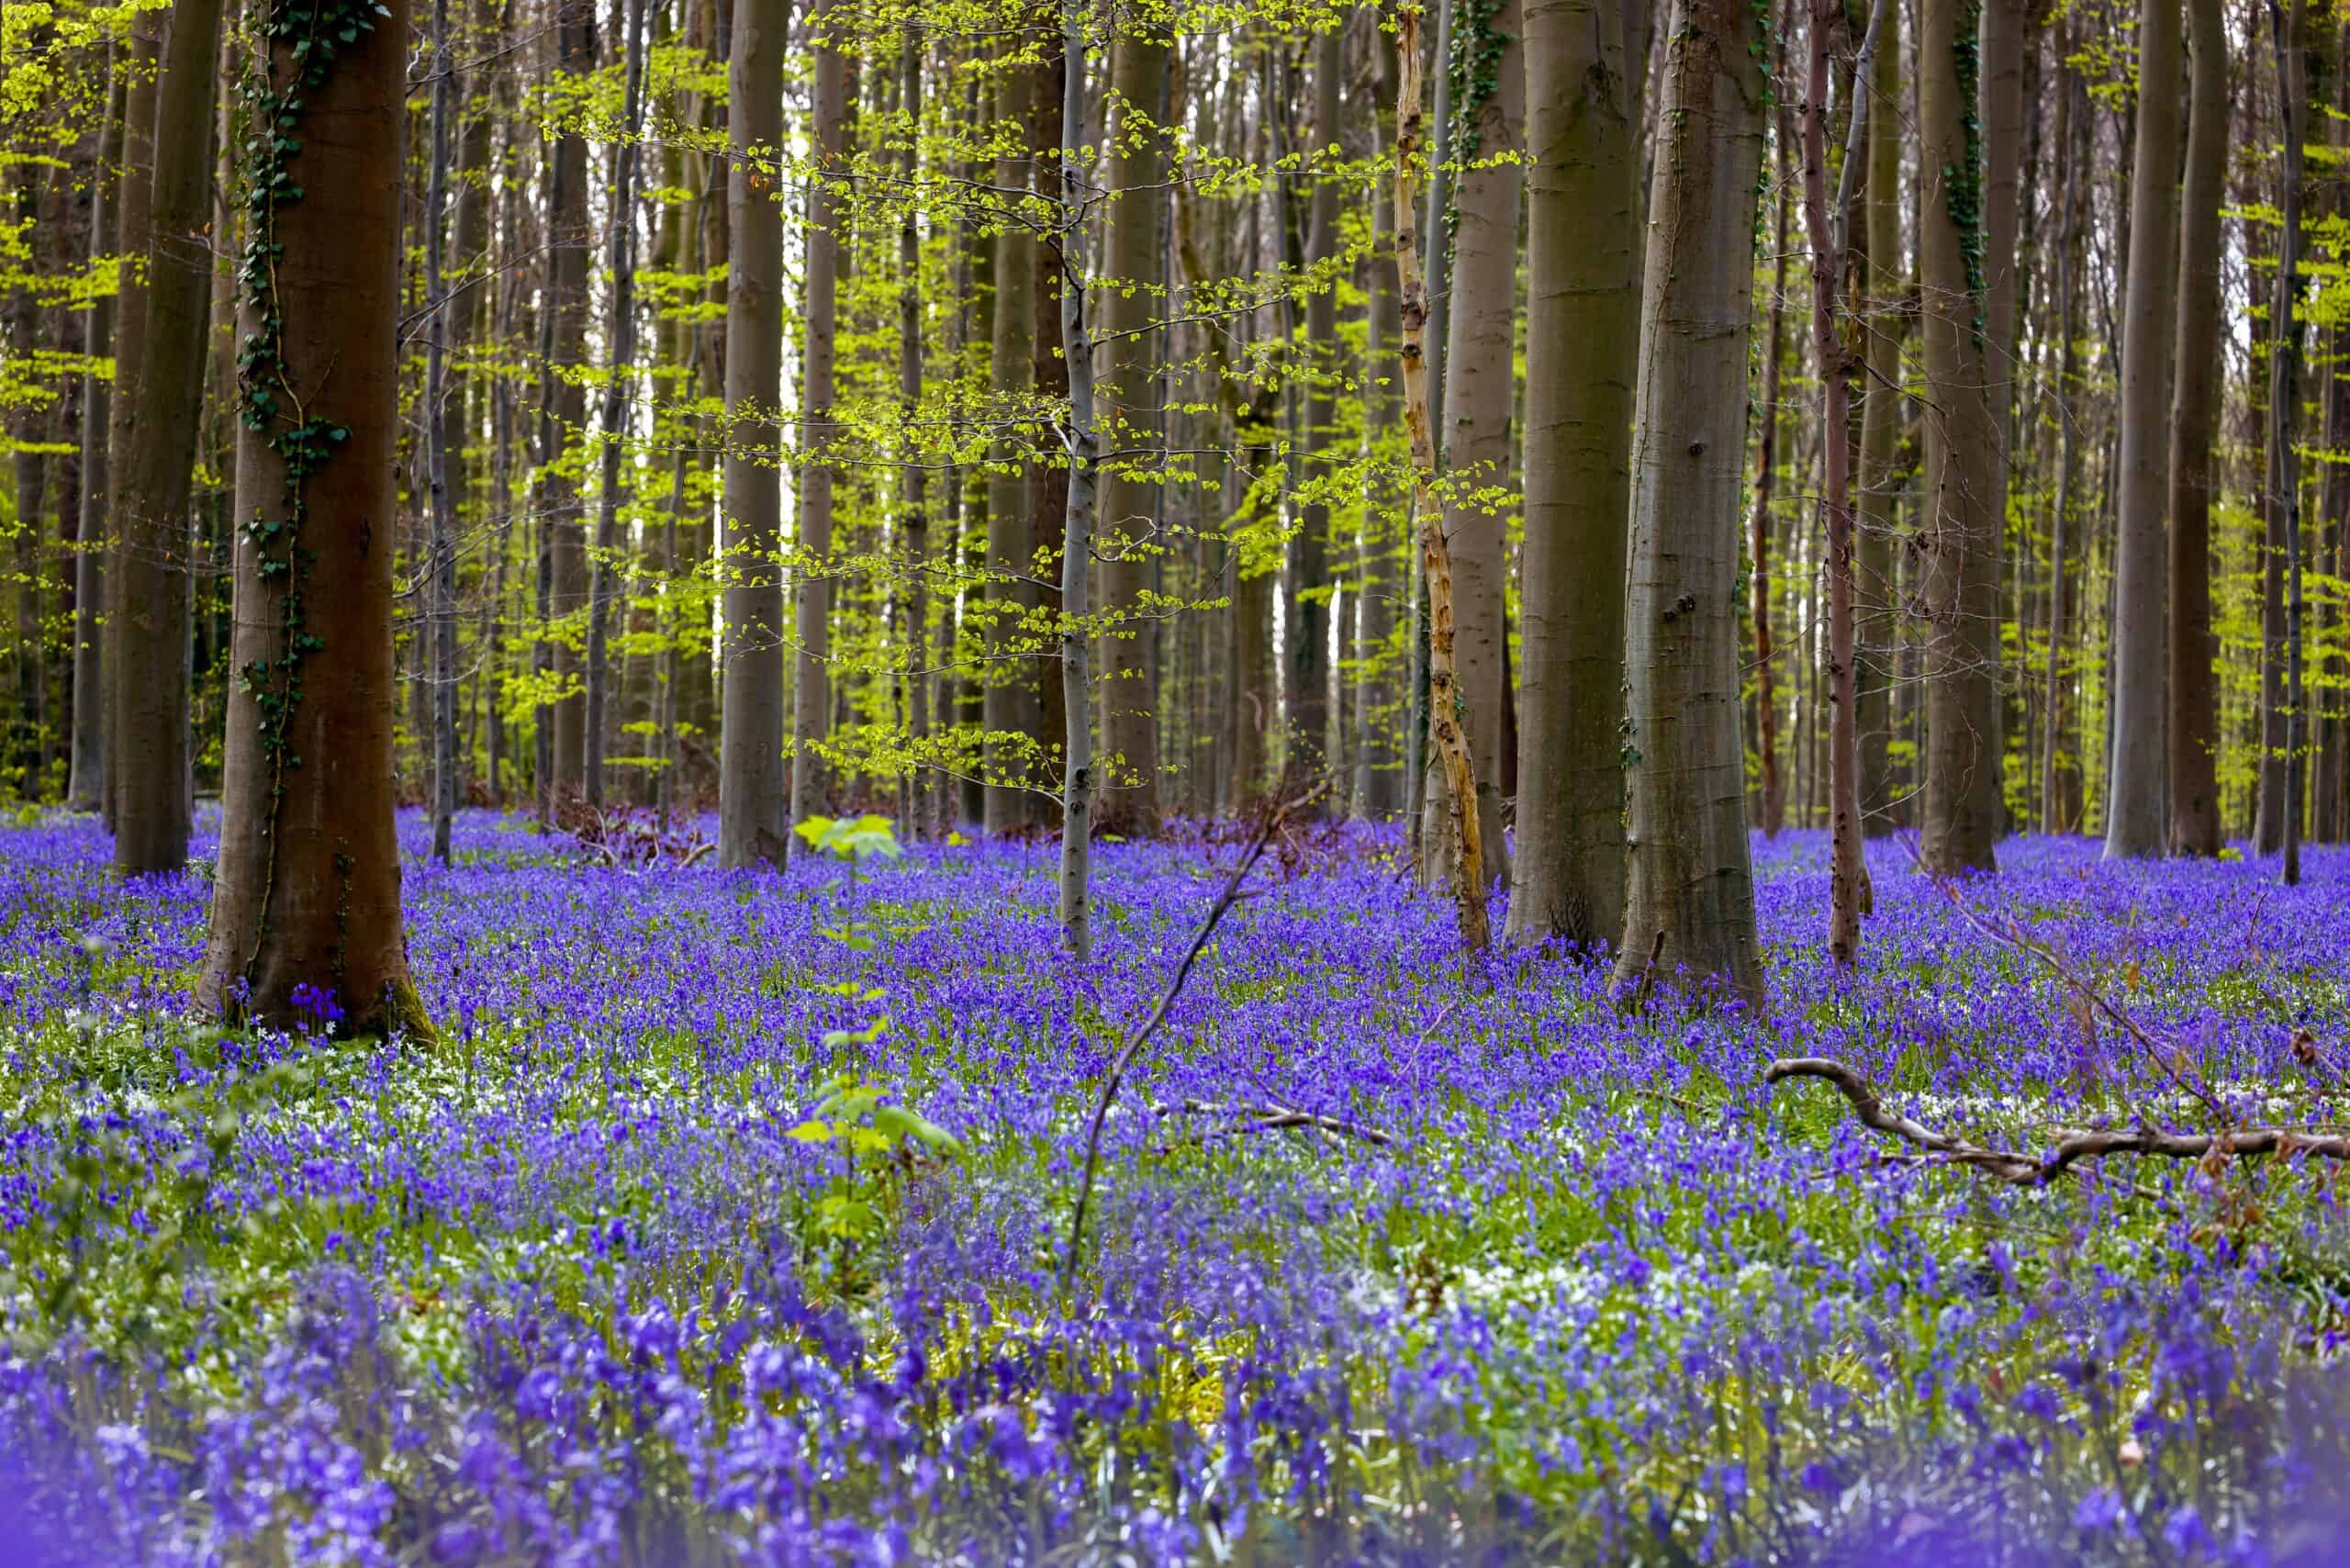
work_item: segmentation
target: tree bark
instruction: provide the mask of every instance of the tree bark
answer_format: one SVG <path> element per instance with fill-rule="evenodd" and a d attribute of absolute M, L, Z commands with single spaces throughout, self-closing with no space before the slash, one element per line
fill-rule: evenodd
<path fill-rule="evenodd" d="M 1425 844 L 1449 867 L 1463 954 L 1475 954 L 1491 945 L 1481 812 L 1478 809 L 1474 742 L 1463 722 L 1454 661 L 1454 610 L 1449 539 L 1433 489 L 1438 467 L 1424 336 L 1432 313 L 1409 218 L 1418 211 L 1414 186 L 1424 131 L 1419 6 L 1411 4 L 1400 11 L 1396 207 L 1399 217 L 1397 248 L 1405 416 L 1416 483 L 1414 508 L 1428 606 L 1429 735 L 1446 783 L 1440 797 L 1431 792 L 1431 806 L 1440 804 L 1449 832 L 1424 834 Z"/>
<path fill-rule="evenodd" d="M 136 438 L 122 449 L 118 522 L 123 543 L 117 585 L 118 670 L 143 672 L 114 685 L 118 756 L 114 868 L 125 876 L 177 870 L 185 862 L 189 822 L 188 689 L 183 675 L 190 604 L 191 495 L 212 273 L 210 179 L 220 13 L 219 0 L 185 0 L 174 6 L 158 86 L 141 368 L 133 396 Z"/>
<path fill-rule="evenodd" d="M 1775 192 L 1772 260 L 1773 276 L 1762 363 L 1762 388 L 1756 410 L 1761 427 L 1757 442 L 1751 537 L 1751 576 L 1750 611 L 1752 622 L 1760 797 L 1755 805 L 1755 826 L 1774 837 L 1784 824 L 1785 790 L 1779 756 L 1775 671 L 1776 653 L 1773 640 L 1773 500 L 1778 465 L 1778 438 L 1784 353 L 1784 323 L 1793 179 L 1789 169 L 1792 143 L 1782 111 L 1777 115 Z M 1774 80 L 1783 74 L 1784 43 L 1774 49 Z"/>
<path fill-rule="evenodd" d="M 1512 700 L 1505 672 L 1506 557 L 1502 498 L 1511 484 L 1519 218 L 1522 176 L 1515 160 L 1495 161 L 1495 154 L 1519 148 L 1524 132 L 1526 83 L 1519 0 L 1501 0 L 1488 11 L 1455 16 L 1452 60 L 1474 62 L 1469 93 L 1457 84 L 1455 158 L 1460 163 L 1449 293 L 1438 306 L 1448 313 L 1439 460 L 1446 477 L 1442 516 L 1453 577 L 1458 688 L 1473 756 L 1485 877 L 1508 879 L 1510 870 L 1503 825 L 1503 790 L 1516 786 L 1501 773 L 1506 709 Z M 1430 774 L 1430 796 L 1449 787 L 1447 773 Z M 1425 879 L 1444 880 L 1443 867 L 1423 867 Z"/>
<path fill-rule="evenodd" d="M 734 0 L 729 62 L 728 261 L 724 384 L 725 391 L 722 719 L 720 730 L 720 865 L 743 868 L 773 857 L 788 834 L 784 751 L 785 673 L 781 557 L 780 426 L 783 218 L 777 162 L 782 140 L 781 76 L 790 0 Z"/>
<path fill-rule="evenodd" d="M 2275 335 L 2270 362 L 2267 461 L 2267 576 L 2285 575 L 2280 637 L 2267 640 L 2263 690 L 2272 697 L 2264 717 L 2264 764 L 2257 830 L 2265 854 L 2272 834 L 2283 857 L 2282 879 L 2288 887 L 2299 884 L 2301 834 L 2304 724 L 2301 655 L 2303 598 L 2298 452 L 2301 344 L 2300 255 L 2307 91 L 2301 35 L 2305 13 L 2301 0 L 2267 0 L 2277 69 L 2282 155 L 2277 182 L 2280 237 L 2271 312 Z M 2283 753 L 2273 789 L 2269 759 Z"/>
<path fill-rule="evenodd" d="M 2218 742 L 2217 645 L 2211 624 L 2210 514 L 2213 486 L 2212 454 L 2220 398 L 2221 219 L 2227 162 L 2228 70 L 2224 20 L 2220 0 L 2187 0 L 2192 50 L 2192 93 L 2177 252 L 2177 330 L 2172 351 L 2175 382 L 2170 414 L 2168 721 L 2166 742 L 2170 804 L 2169 847 L 2174 854 L 2216 857 L 2222 846 L 2216 766 Z"/>
<path fill-rule="evenodd" d="M 112 382 L 91 372 L 83 377 L 82 470 L 74 572 L 72 732 L 67 804 L 77 812 L 100 810 L 105 798 L 107 684 L 112 669 L 104 655 Z M 91 175 L 90 259 L 94 271 L 115 254 L 118 198 L 115 170 L 120 160 L 126 91 L 119 54 L 109 49 L 109 108 L 101 131 L 96 165 Z M 109 355 L 115 343 L 115 299 L 103 294 L 93 300 L 85 337 L 86 352 L 95 359 Z"/>
<path fill-rule="evenodd" d="M 2165 544 L 2170 457 L 2169 387 L 2176 323 L 2179 106 L 2176 88 L 2180 65 L 2179 0 L 2144 0 L 2139 17 L 2140 84 L 2132 194 L 2129 269 L 2123 303 L 2114 637 L 2112 656 L 2111 742 L 2105 854 L 2108 858 L 2158 856 L 2170 837 L 2164 819 Z"/>
<path fill-rule="evenodd" d="M 425 230 L 425 286 L 428 326 L 424 423 L 431 514 L 428 569 L 428 640 L 432 702 L 431 792 L 431 857 L 444 867 L 451 863 L 453 824 L 456 801 L 454 713 L 455 651 L 454 526 L 452 512 L 447 349 L 449 304 L 442 268 L 453 93 L 446 0 L 433 0 L 431 37 L 431 85 L 428 188 L 422 218 Z"/>
<path fill-rule="evenodd" d="M 621 141 L 615 158 L 606 263 L 610 277 L 608 377 L 603 391 L 598 518 L 590 581 L 586 647 L 585 702 L 588 719 L 582 762 L 585 796 L 590 804 L 601 804 L 611 731 L 606 716 L 613 683 L 610 648 L 610 622 L 622 579 L 619 516 L 626 439 L 630 423 L 629 389 L 635 372 L 636 330 L 634 299 L 635 205 L 643 79 L 644 0 L 627 0 L 623 55 L 623 101 Z"/>
<path fill-rule="evenodd" d="M 804 261 L 804 313 L 798 465 L 799 501 L 794 599 L 796 641 L 789 822 L 795 823 L 818 814 L 822 763 L 814 747 L 828 734 L 832 690 L 829 669 L 834 473 L 828 461 L 834 439 L 834 364 L 843 205 L 831 182 L 841 175 L 849 92 L 847 54 L 829 44 L 838 0 L 823 0 L 812 16 L 815 31 L 813 116 L 814 167 L 810 177 Z M 787 848 L 799 841 L 787 833 Z"/>
<path fill-rule="evenodd" d="M 1097 543 L 1102 557 L 1102 695 L 1103 762 L 1109 769 L 1099 807 L 1102 826 L 1130 837 L 1156 836 L 1160 818 L 1156 691 L 1148 654 L 1154 610 L 1147 602 L 1155 565 L 1164 546 L 1152 527 L 1158 498 L 1157 413 L 1159 403 L 1151 330 L 1164 309 L 1154 283 L 1162 266 L 1168 160 L 1165 131 L 1153 122 L 1165 90 L 1170 46 L 1149 24 L 1125 19 L 1112 52 L 1112 95 L 1117 105 L 1109 135 L 1101 326 L 1105 362 L 1099 394 L 1102 448 Z"/>
<path fill-rule="evenodd" d="M 555 623 L 550 670 L 561 694 L 542 722 L 552 722 L 550 799 L 584 792 L 588 708 L 578 620 L 590 592 L 579 472 L 565 447 L 586 433 L 586 383 L 576 378 L 557 378 L 552 388 L 552 444 L 540 456 L 548 472 L 545 491 L 550 616 Z M 588 269 L 593 240 L 588 203 L 588 149 L 584 134 L 568 129 L 557 137 L 554 150 L 548 290 L 553 349 L 568 354 L 585 353 L 590 308 Z M 569 89 L 585 94 L 598 53 L 593 0 L 555 0 L 558 73 L 576 79 Z"/>
<path fill-rule="evenodd" d="M 1329 633 L 1335 585 L 1330 569 L 1330 510 L 1326 492 L 1335 466 L 1333 424 L 1340 350 L 1337 330 L 1337 278 L 1326 275 L 1339 252 L 1339 174 L 1326 168 L 1315 174 L 1305 239 L 1306 271 L 1318 282 L 1305 302 L 1304 343 L 1305 472 L 1310 485 L 1301 506 L 1290 565 L 1288 757 L 1293 766 L 1317 770 L 1336 759 L 1340 751 L 1331 720 Z M 1322 30 L 1315 41 L 1315 152 L 1339 148 L 1343 135 L 1344 26 L 1336 24 Z"/>
<path fill-rule="evenodd" d="M 1738 0 L 1676 0 L 1668 35 L 1649 212 L 1636 403 L 1627 632 L 1628 829 L 1626 923 L 1615 969 L 1617 988 L 1637 992 L 1652 974 L 1717 986 L 1751 1003 L 1762 995 L 1744 793 L 1738 596 L 1748 355 L 1752 317 L 1754 208 L 1768 90 L 1762 69 L 1762 17 Z"/>
<path fill-rule="evenodd" d="M 1890 760 L 1891 696 L 1898 627 L 1895 555 L 1901 426 L 1905 420 L 1902 346 L 1907 313 L 1902 297 L 1908 279 L 1902 242 L 1902 144 L 1904 115 L 1900 35 L 1902 6 L 1884 6 L 1867 85 L 1854 84 L 1855 102 L 1863 91 L 1871 95 L 1865 129 L 1866 153 L 1864 243 L 1869 314 L 1865 341 L 1859 477 L 1855 709 L 1863 834 L 1873 837 L 1890 834 L 1894 824 L 1894 788 Z"/>
<path fill-rule="evenodd" d="M 1066 733 L 1059 907 L 1063 942 L 1073 960 L 1083 963 L 1091 957 L 1090 873 L 1094 791 L 1091 700 L 1089 588 L 1098 496 L 1099 437 L 1094 382 L 1093 346 L 1087 317 L 1088 279 L 1085 260 L 1086 191 L 1082 155 L 1088 49 L 1083 31 L 1084 0 L 1063 0 L 1063 98 L 1059 151 L 1058 252 L 1061 273 L 1061 344 L 1069 379 L 1069 400 L 1065 432 L 1069 479 L 1062 553 L 1062 611 L 1058 630 Z"/>
<path fill-rule="evenodd" d="M 298 149 L 288 159 L 292 185 L 303 193 L 249 207 L 248 278 L 241 317 L 245 414 L 239 433 L 233 668 L 244 674 L 229 693 L 220 855 L 197 1005 L 229 1017 L 286 1027 L 303 1021 L 297 986 L 333 992 L 349 1033 L 403 1030 L 412 1041 L 433 1037 L 405 958 L 394 820 L 392 592 L 401 172 L 408 22 L 406 0 L 387 0 L 388 17 L 345 0 L 328 0 L 331 16 L 363 30 L 307 82 L 290 46 L 308 30 L 296 16 L 263 63 L 272 93 L 298 95 Z M 276 16 L 315 0 L 274 0 Z"/>
<path fill-rule="evenodd" d="M 982 725 L 988 735 L 984 828 L 992 834 L 1017 831 L 1036 820 L 1026 787 L 1036 759 L 1029 754 L 1042 722 L 1038 690 L 1039 650 L 1030 617 L 1040 601 L 1031 583 L 1040 569 L 1033 536 L 1031 491 L 1036 480 L 1026 469 L 1026 442 L 1009 434 L 997 441 L 988 480 L 986 634 L 990 653 L 982 685 Z M 1029 227 L 1035 217 L 1021 198 L 1046 167 L 1032 151 L 1006 149 L 996 159 L 994 178 L 1000 198 L 1013 203 L 1016 214 L 993 236 L 990 383 L 1005 420 L 1030 402 L 1035 385 L 1035 329 L 1039 247 Z M 998 81 L 1002 120 L 1025 125 L 1035 91 L 1034 67 L 1014 64 Z"/>
<path fill-rule="evenodd" d="M 1928 447 L 1929 521 L 1923 541 L 1927 646 L 1925 779 L 1920 856 L 1936 875 L 1994 869 L 2003 818 L 1998 686 L 2001 541 L 2000 420 L 1991 399 L 1992 308 L 1986 278 L 2007 264 L 1993 249 L 1973 64 L 1980 0 L 1926 0 L 1919 50 L 1920 161 L 1934 175 L 1919 207 L 1923 346 L 1928 395 L 1938 432 Z"/>
<path fill-rule="evenodd" d="M 139 393 L 145 360 L 148 286 L 147 255 L 151 245 L 155 130 L 166 12 L 140 11 L 130 23 L 122 141 L 117 241 L 118 278 L 115 309 L 115 377 L 110 404 L 109 447 L 126 457 L 138 437 Z M 128 462 L 110 463 L 106 511 L 106 549 L 111 559 L 108 577 L 120 601 L 127 541 L 123 519 Z M 122 750 L 118 700 L 110 680 L 106 711 L 102 808 L 106 827 L 115 828 Z M 108 614 L 104 624 L 102 662 L 109 671 L 122 672 L 124 616 Z"/>
<path fill-rule="evenodd" d="M 1513 944 L 1560 936 L 1587 947 L 1616 941 L 1623 933 L 1623 605 L 1633 384 L 1638 357 L 1639 234 L 1634 182 L 1638 107 L 1628 94 L 1622 8 L 1617 0 L 1529 0 L 1526 11 L 1528 120 L 1527 389 L 1520 700 L 1523 733 L 1516 790 L 1517 842 L 1506 935 Z"/>

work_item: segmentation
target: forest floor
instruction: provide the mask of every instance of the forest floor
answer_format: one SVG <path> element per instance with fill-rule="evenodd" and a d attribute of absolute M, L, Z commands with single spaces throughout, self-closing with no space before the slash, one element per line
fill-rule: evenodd
<path fill-rule="evenodd" d="M 1463 973 L 1444 902 L 1412 890 L 1392 832 L 1332 828 L 1261 864 L 1119 1096 L 1074 1274 L 1063 1277 L 1088 1116 L 1107 1062 L 1158 1000 L 1241 846 L 1222 834 L 1100 849 L 1095 963 L 1058 955 L 1052 845 L 926 845 L 863 868 L 801 862 L 786 876 L 599 865 L 515 818 L 469 813 L 450 870 L 423 862 L 421 823 L 404 817 L 409 953 L 442 1047 L 219 1035 L 184 1019 L 206 911 L 202 870 L 123 890 L 92 825 L 0 828 L 0 1538 L 12 1561 L 301 1562 L 2322 1562 L 2350 1518 L 2350 1234 L 2327 1159 L 2116 1159 L 2017 1182 L 1867 1130 L 1829 1083 L 1765 1081 L 1774 1057 L 1840 1059 L 1924 1128 L 2036 1156 L 2066 1128 L 2332 1126 L 2350 1058 L 2350 852 L 2316 849 L 2296 890 L 2262 862 L 2105 866 L 2085 840 L 2010 842 L 1998 877 L 1938 889 L 1893 841 L 1871 846 L 1875 907 L 1857 973 L 1825 958 L 1826 842 L 1793 833 L 1755 847 L 1771 1001 L 1756 1014 L 1656 991 L 1628 1011 L 1575 954 L 1499 952 Z"/>

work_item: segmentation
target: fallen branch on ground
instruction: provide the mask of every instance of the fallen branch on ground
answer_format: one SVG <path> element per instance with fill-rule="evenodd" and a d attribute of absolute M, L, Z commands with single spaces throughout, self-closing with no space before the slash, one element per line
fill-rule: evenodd
<path fill-rule="evenodd" d="M 1350 1137 L 1382 1148 L 1393 1146 L 1393 1136 L 1378 1128 L 1336 1117 L 1304 1112 L 1272 1103 L 1230 1103 L 1188 1100 L 1180 1102 L 1156 1103 L 1149 1108 L 1153 1116 L 1187 1115 L 1230 1118 L 1245 1125 L 1214 1130 L 1199 1136 L 1196 1141 L 1249 1132 L 1301 1128 L 1316 1130 L 1335 1137 Z"/>
<path fill-rule="evenodd" d="M 1849 1066 L 1827 1058 L 1797 1058 L 1774 1059 L 1765 1072 L 1766 1082 L 1774 1085 L 1791 1078 L 1813 1078 L 1828 1082 L 1841 1093 L 1864 1126 L 1938 1155 L 1943 1162 L 1981 1167 L 2017 1186 L 2046 1186 L 2084 1161 L 2125 1155 L 2198 1160 L 2211 1169 L 2231 1159 L 2267 1156 L 2350 1159 L 2350 1136 L 2262 1126 L 2244 1127 L 2216 1133 L 2180 1133 L 2142 1128 L 2135 1130 L 2065 1130 L 2042 1156 L 1991 1148 L 1928 1127 L 1910 1117 L 1888 1110 L 1869 1082 Z"/>

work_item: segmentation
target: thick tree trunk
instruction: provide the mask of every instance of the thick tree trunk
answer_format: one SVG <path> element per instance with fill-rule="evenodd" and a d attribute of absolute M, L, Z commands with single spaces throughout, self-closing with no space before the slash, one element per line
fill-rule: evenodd
<path fill-rule="evenodd" d="M 2167 763 L 2170 803 L 2169 848 L 2176 854 L 2215 857 L 2222 846 L 2216 767 L 2218 744 L 2216 643 L 2211 625 L 2210 521 L 2213 485 L 2212 458 L 2220 398 L 2221 213 L 2226 174 L 2228 96 L 2225 27 L 2220 0 L 2187 0 L 2192 47 L 2192 95 L 2177 249 L 2177 330 L 2172 350 L 2175 382 L 2169 428 L 2169 604 Z"/>
<path fill-rule="evenodd" d="M 1632 393 L 1638 357 L 1639 241 L 1634 179 L 1638 106 L 1628 97 L 1621 6 L 1614 0 L 1528 0 L 1526 10 L 1528 119 L 1527 385 L 1520 755 L 1516 785 L 1517 841 L 1506 935 L 1514 943 L 1560 936 L 1588 947 L 1616 941 L 1623 934 L 1623 606 Z"/>
<path fill-rule="evenodd" d="M 118 781 L 114 867 L 124 875 L 175 870 L 185 863 L 189 820 L 188 692 L 184 672 L 190 602 L 191 495 L 212 273 L 210 178 L 220 12 L 218 0 L 187 0 L 174 6 L 158 88 L 141 368 L 134 395 L 136 439 L 121 449 L 118 521 L 123 546 L 116 578 L 118 670 L 141 672 L 115 685 Z"/>
<path fill-rule="evenodd" d="M 245 420 L 239 432 L 233 668 L 251 674 L 229 692 L 221 845 L 198 1006 L 229 1016 L 286 1027 L 317 1010 L 297 1000 L 297 987 L 331 991 L 350 1033 L 402 1029 L 414 1040 L 432 1037 L 405 958 L 392 795 L 394 453 L 397 431 L 397 321 L 407 5 L 389 0 L 387 17 L 354 6 L 343 12 L 362 32 L 325 66 L 323 83 L 305 84 L 287 41 L 265 62 L 272 93 L 298 95 L 298 150 L 288 158 L 290 183 L 304 194 L 252 209 L 247 252 L 272 257 L 263 285 L 247 285 L 239 330 L 246 349 Z"/>
<path fill-rule="evenodd" d="M 1147 597 L 1163 542 L 1155 535 L 1158 392 L 1152 328 L 1164 310 L 1154 285 L 1162 266 L 1168 160 L 1165 132 L 1152 122 L 1164 95 L 1170 48 L 1165 39 L 1138 20 L 1126 23 L 1113 50 L 1113 95 L 1119 106 L 1111 129 L 1100 328 L 1106 353 L 1099 398 L 1102 452 L 1098 544 L 1102 556 L 1102 613 L 1112 621 L 1101 641 L 1103 777 L 1099 813 L 1102 827 L 1133 837 L 1156 835 L 1160 822 L 1156 692 L 1148 654 L 1152 629 Z"/>
<path fill-rule="evenodd" d="M 742 868 L 779 856 L 788 829 L 784 752 L 785 671 L 781 567 L 780 430 L 783 216 L 775 158 L 783 136 L 779 79 L 789 26 L 789 0 L 734 0 L 729 69 L 729 252 L 724 382 L 727 415 L 724 467 L 725 546 L 722 564 L 724 638 L 720 774 L 722 867 Z"/>
<path fill-rule="evenodd" d="M 1901 79 L 1901 5 L 1885 5 L 1870 64 L 1870 86 L 1854 88 L 1872 95 L 1865 127 L 1866 153 L 1864 243 L 1870 315 L 1865 338 L 1857 521 L 1855 712 L 1863 834 L 1874 838 L 1893 831 L 1895 793 L 1890 759 L 1891 697 L 1898 629 L 1895 551 L 1901 426 L 1905 420 L 1901 346 L 1907 315 L 1902 298 L 1908 277 L 1902 244 L 1902 143 L 1905 105 Z"/>
<path fill-rule="evenodd" d="M 1762 991 L 1744 797 L 1738 599 L 1747 376 L 1753 286 L 1752 228 L 1768 90 L 1761 67 L 1762 20 L 1755 7 L 1731 0 L 1675 0 L 1660 86 L 1659 143 L 1651 187 L 1636 402 L 1627 631 L 1628 834 L 1626 919 L 1615 971 L 1618 987 L 1638 990 L 1649 976 L 1717 985 L 1751 1002 Z"/>
<path fill-rule="evenodd" d="M 1920 157 L 1932 176 L 1919 206 L 1926 389 L 1938 432 L 1928 447 L 1929 521 L 1924 538 L 1927 655 L 1925 781 L 1920 857 L 1936 874 L 1992 869 L 2003 820 L 1998 688 L 2001 543 L 2000 420 L 1992 399 L 1989 274 L 2009 263 L 1994 252 L 1984 196 L 1986 187 L 1972 71 L 1979 0 L 1926 0 L 1919 50 Z"/>
<path fill-rule="evenodd" d="M 1505 674 L 1506 554 L 1501 496 L 1512 484 L 1518 231 L 1522 175 L 1516 161 L 1495 161 L 1496 154 L 1522 145 L 1526 84 L 1519 0 L 1501 0 L 1490 9 L 1455 16 L 1454 58 L 1472 57 L 1494 74 L 1455 112 L 1462 118 L 1453 155 L 1460 162 L 1449 295 L 1431 304 L 1448 313 L 1439 458 L 1447 478 L 1442 522 L 1451 563 L 1458 685 L 1476 778 L 1484 877 L 1507 880 L 1510 871 L 1503 826 L 1503 792 L 1516 783 L 1501 773 L 1506 709 L 1512 700 Z M 1440 814 L 1447 776 L 1440 767 L 1428 775 L 1432 809 Z M 1424 857 L 1424 879 L 1446 880 L 1449 871 Z"/>
<path fill-rule="evenodd" d="M 2177 214 L 2179 0 L 2143 0 L 2138 30 L 2141 82 L 2132 177 L 2129 269 L 2123 302 L 2115 604 L 2112 653 L 2111 745 L 2105 854 L 2109 858 L 2159 855 L 2170 837 L 2164 816 L 2165 633 L 2165 540 L 2170 464 L 2170 380 L 2176 330 Z"/>
<path fill-rule="evenodd" d="M 833 426 L 836 323 L 844 204 L 831 182 L 840 177 L 849 95 L 847 53 L 820 44 L 814 54 L 814 169 L 810 176 L 804 268 L 804 305 L 798 468 L 798 569 L 794 585 L 794 705 L 789 761 L 790 769 L 789 823 L 797 823 L 819 813 L 822 761 L 814 748 L 828 734 L 832 691 L 829 668 L 834 475 L 828 452 L 837 433 Z M 826 0 L 815 12 L 814 25 L 821 37 L 835 24 L 835 0 Z"/>

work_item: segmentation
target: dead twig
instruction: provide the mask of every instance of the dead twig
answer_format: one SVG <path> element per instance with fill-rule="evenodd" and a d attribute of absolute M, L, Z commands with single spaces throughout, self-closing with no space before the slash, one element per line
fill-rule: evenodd
<path fill-rule="evenodd" d="M 1275 1103 L 1231 1103 L 1187 1100 L 1152 1104 L 1149 1114 L 1161 1117 L 1182 1115 L 1227 1118 L 1242 1125 L 1204 1132 L 1187 1141 L 1205 1142 L 1215 1137 L 1270 1130 L 1312 1129 L 1336 1138 L 1352 1138 L 1384 1148 L 1394 1146 L 1394 1137 L 1382 1129 L 1345 1119 L 1296 1110 Z M 1176 1147 L 1172 1142 L 1160 1150 Z"/>

